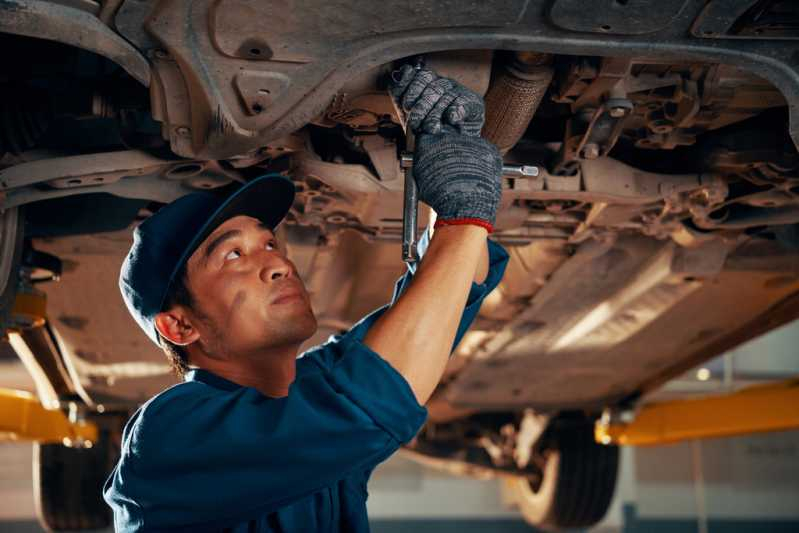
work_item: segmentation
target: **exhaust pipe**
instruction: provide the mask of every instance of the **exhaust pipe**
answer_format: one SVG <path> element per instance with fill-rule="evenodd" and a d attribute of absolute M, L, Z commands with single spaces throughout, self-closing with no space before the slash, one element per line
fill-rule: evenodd
<path fill-rule="evenodd" d="M 534 115 L 553 77 L 552 55 L 527 52 L 517 52 L 510 64 L 504 65 L 492 81 L 485 98 L 486 117 L 482 133 L 483 137 L 495 144 L 503 155 L 507 153 L 522 137 Z"/>

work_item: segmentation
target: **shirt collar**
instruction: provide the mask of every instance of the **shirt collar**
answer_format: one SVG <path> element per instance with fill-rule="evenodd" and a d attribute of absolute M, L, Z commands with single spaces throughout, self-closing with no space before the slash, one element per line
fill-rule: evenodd
<path fill-rule="evenodd" d="M 242 386 L 238 384 L 202 368 L 194 368 L 185 373 L 184 381 L 195 381 L 203 383 L 216 388 L 229 391 L 236 390 L 242 387 Z"/>

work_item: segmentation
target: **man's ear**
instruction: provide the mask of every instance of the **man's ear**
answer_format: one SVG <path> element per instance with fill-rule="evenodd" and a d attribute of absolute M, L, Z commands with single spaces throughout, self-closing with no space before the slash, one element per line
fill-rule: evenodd
<path fill-rule="evenodd" d="M 181 307 L 178 306 L 166 311 L 158 313 L 155 317 L 155 325 L 157 330 L 162 337 L 174 344 L 181 346 L 185 346 L 194 342 L 199 339 L 200 335 L 196 328 L 194 328 L 189 318 Z"/>

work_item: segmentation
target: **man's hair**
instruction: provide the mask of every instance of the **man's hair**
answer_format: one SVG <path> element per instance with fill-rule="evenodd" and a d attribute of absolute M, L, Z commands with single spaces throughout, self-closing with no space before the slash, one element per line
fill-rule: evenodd
<path fill-rule="evenodd" d="M 168 294 L 167 294 L 163 308 L 165 310 L 177 305 L 192 308 L 194 304 L 193 298 L 188 288 L 186 266 L 184 265 L 177 273 Z M 160 344 L 169 361 L 173 371 L 179 378 L 183 379 L 185 373 L 189 371 L 188 360 L 188 353 L 186 347 L 175 344 L 158 333 Z"/>

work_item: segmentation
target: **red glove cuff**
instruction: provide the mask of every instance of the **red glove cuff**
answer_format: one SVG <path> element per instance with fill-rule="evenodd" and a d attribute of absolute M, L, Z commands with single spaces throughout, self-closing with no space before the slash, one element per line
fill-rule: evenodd
<path fill-rule="evenodd" d="M 493 232 L 493 225 L 490 223 L 484 220 L 476 218 L 467 218 L 445 219 L 438 218 L 435 223 L 434 228 L 451 225 L 476 225 L 485 228 L 489 234 Z"/>

